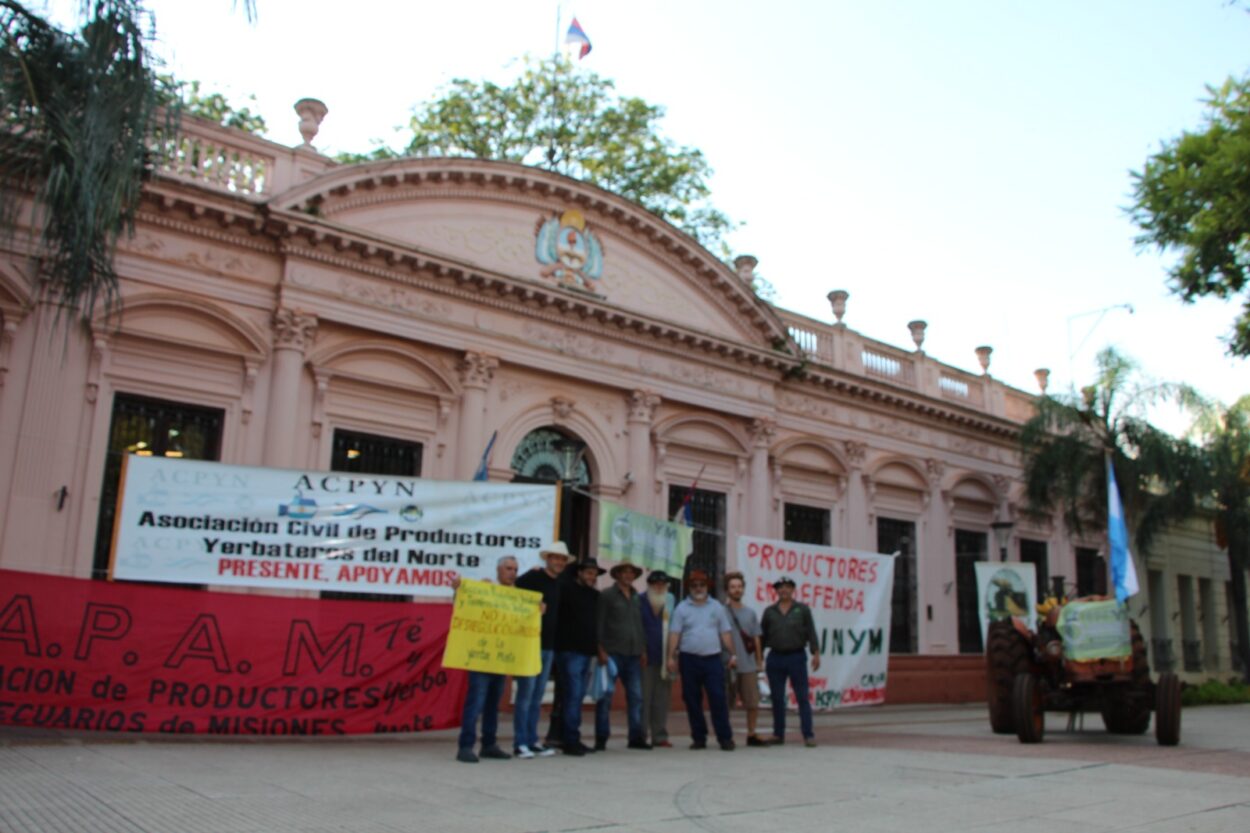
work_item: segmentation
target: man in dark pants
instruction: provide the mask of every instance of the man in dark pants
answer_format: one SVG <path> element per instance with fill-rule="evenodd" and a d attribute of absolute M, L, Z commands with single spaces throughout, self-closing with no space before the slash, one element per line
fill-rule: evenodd
<path fill-rule="evenodd" d="M 637 591 L 632 584 L 643 574 L 639 567 L 626 561 L 614 565 L 609 573 L 616 584 L 600 593 L 598 613 L 599 662 L 606 665 L 609 659 L 616 665 L 617 676 L 625 688 L 628 726 L 628 748 L 647 750 L 652 748 L 646 740 L 642 720 L 642 689 L 641 664 L 646 642 Z M 610 733 L 610 712 L 615 685 L 613 681 L 612 689 L 599 700 L 596 707 L 596 750 L 605 749 Z"/>
<path fill-rule="evenodd" d="M 535 677 L 516 677 L 516 695 L 514 709 L 514 752 L 518 758 L 529 759 L 538 756 L 546 757 L 554 754 L 554 750 L 538 743 L 538 729 L 542 700 L 554 660 L 561 574 L 573 559 L 564 542 L 556 541 L 539 552 L 545 563 L 545 569 L 531 571 L 517 579 L 516 587 L 543 593 L 540 645 L 541 669 Z"/>
<path fill-rule="evenodd" d="M 481 718 L 481 758 L 505 760 L 512 757 L 497 745 L 497 728 L 499 703 L 504 689 L 505 675 L 470 671 L 466 698 L 463 706 L 458 744 L 457 760 L 466 763 L 477 763 L 480 757 L 474 752 L 478 719 Z M 504 586 L 515 586 L 519 564 L 514 556 L 502 556 L 497 563 L 497 582 Z M 458 591 L 460 583 L 458 576 L 451 585 Z"/>
<path fill-rule="evenodd" d="M 731 636 L 733 627 L 725 607 L 709 596 L 709 577 L 703 570 L 692 570 L 688 579 L 689 596 L 676 607 L 671 618 L 668 651 L 668 670 L 675 674 L 680 667 L 683 699 L 686 707 L 692 735 L 692 749 L 706 749 L 708 728 L 702 707 L 702 697 L 706 693 L 714 730 L 721 749 L 731 752 L 735 747 L 729 719 L 722 651 L 730 655 L 729 664 L 731 668 L 736 666 Z"/>
<path fill-rule="evenodd" d="M 820 668 L 819 643 L 811 611 L 807 606 L 794 600 L 795 584 L 793 579 L 784 576 L 772 585 L 778 594 L 779 601 L 765 610 L 761 623 L 763 645 L 768 650 L 766 669 L 773 714 L 774 730 L 770 742 L 774 744 L 784 743 L 786 712 L 786 681 L 789 680 L 798 704 L 802 734 L 807 747 L 816 747 L 809 696 L 806 649 L 810 649 L 812 672 Z"/>
<path fill-rule="evenodd" d="M 556 648 L 558 653 L 558 662 L 564 682 L 563 726 L 564 730 L 562 749 L 566 755 L 581 756 L 594 750 L 581 742 L 580 729 L 582 714 L 582 702 L 586 693 L 587 676 L 598 654 L 597 623 L 597 610 L 599 592 L 595 587 L 596 579 L 604 572 L 593 558 L 587 558 L 576 565 L 576 581 L 561 589 L 559 614 L 557 620 Z"/>

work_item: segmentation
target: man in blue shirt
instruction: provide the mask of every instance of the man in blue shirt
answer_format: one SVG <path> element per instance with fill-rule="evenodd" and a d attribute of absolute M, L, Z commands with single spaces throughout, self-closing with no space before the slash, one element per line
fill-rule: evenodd
<path fill-rule="evenodd" d="M 691 749 L 706 749 L 708 728 L 702 707 L 702 697 L 706 693 L 715 733 L 721 749 L 729 752 L 735 748 L 728 712 L 722 651 L 730 655 L 729 667 L 736 667 L 732 638 L 733 627 L 726 608 L 709 595 L 709 577 L 705 571 L 691 570 L 687 584 L 690 595 L 675 608 L 671 621 L 668 650 L 668 668 L 671 674 L 681 669 L 683 700 L 686 706 L 692 737 Z"/>

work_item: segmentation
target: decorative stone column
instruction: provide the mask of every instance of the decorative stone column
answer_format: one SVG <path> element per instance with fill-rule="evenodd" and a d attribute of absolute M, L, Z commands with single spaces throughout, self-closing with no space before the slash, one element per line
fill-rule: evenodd
<path fill-rule="evenodd" d="M 478 467 L 487 442 L 484 429 L 486 394 L 499 363 L 497 358 L 469 350 L 460 362 L 458 368 L 463 389 L 460 414 L 458 463 L 456 474 L 460 480 L 470 480 Z"/>
<path fill-rule="evenodd" d="M 761 537 L 774 537 L 774 532 L 768 520 L 773 513 L 772 508 L 769 460 L 769 449 L 777 433 L 776 422 L 770 418 L 764 417 L 752 420 L 749 431 L 753 441 L 749 469 L 749 508 L 747 514 L 749 521 L 748 534 Z"/>
<path fill-rule="evenodd" d="M 272 467 L 297 467 L 299 462 L 295 460 L 296 421 L 298 416 L 299 392 L 305 356 L 314 339 L 317 327 L 316 316 L 281 307 L 273 315 L 274 347 L 263 457 L 264 465 Z"/>
<path fill-rule="evenodd" d="M 871 552 L 875 551 L 875 530 L 869 530 L 869 511 L 864 469 L 867 447 L 863 442 L 848 440 L 844 443 L 847 459 L 851 468 L 847 478 L 845 531 L 843 539 L 844 545 L 854 549 Z"/>
<path fill-rule="evenodd" d="M 629 479 L 628 505 L 636 511 L 649 514 L 654 507 L 655 492 L 647 486 L 652 480 L 651 428 L 656 410 L 661 400 L 660 396 L 648 390 L 639 389 L 627 394 L 628 470 Z"/>
<path fill-rule="evenodd" d="M 951 497 L 941 491 L 946 467 L 942 460 L 931 458 L 925 461 L 930 490 L 926 502 L 923 542 L 917 551 L 928 556 L 915 559 L 918 592 L 918 645 L 921 653 L 942 653 L 957 650 L 957 612 L 955 600 L 955 567 Z M 928 617 L 931 608 L 933 619 Z"/>

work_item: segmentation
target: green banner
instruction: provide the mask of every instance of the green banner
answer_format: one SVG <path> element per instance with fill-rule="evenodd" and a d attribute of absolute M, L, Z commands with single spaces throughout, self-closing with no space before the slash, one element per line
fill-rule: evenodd
<path fill-rule="evenodd" d="M 1080 661 L 1126 658 L 1132 656 L 1132 649 L 1127 607 L 1113 600 L 1093 602 L 1072 602 L 1062 607 L 1056 626 L 1063 640 L 1065 656 L 1069 660 Z"/>
<path fill-rule="evenodd" d="M 674 577 L 682 577 L 685 562 L 693 547 L 693 528 L 635 512 L 611 502 L 602 499 L 599 503 L 599 558 L 608 561 L 630 561 L 645 570 L 662 570 Z"/>

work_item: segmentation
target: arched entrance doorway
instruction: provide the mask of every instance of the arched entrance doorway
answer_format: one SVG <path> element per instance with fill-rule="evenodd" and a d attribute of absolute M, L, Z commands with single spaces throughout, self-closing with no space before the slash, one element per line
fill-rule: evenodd
<path fill-rule="evenodd" d="M 586 460 L 586 444 L 575 436 L 559 428 L 549 426 L 530 431 L 516 447 L 510 465 L 515 473 L 514 483 L 562 483 L 559 536 L 580 559 L 588 555 L 591 542 L 591 499 L 588 492 L 591 482 L 590 468 Z"/>

